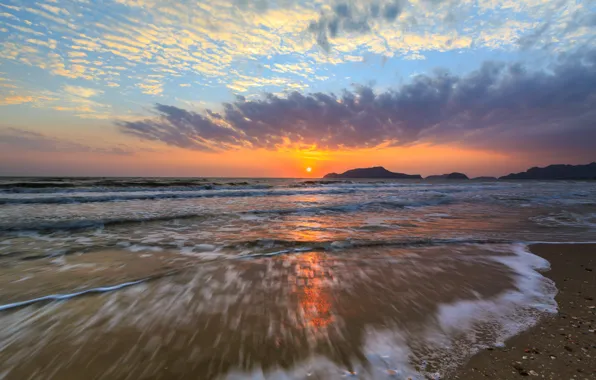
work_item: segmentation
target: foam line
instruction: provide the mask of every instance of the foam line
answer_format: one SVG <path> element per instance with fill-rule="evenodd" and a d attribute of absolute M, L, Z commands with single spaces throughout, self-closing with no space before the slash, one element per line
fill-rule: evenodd
<path fill-rule="evenodd" d="M 93 288 L 85 290 L 79 292 L 63 294 L 54 294 L 32 299 L 8 304 L 0 305 L 0 311 L 27 306 L 36 303 L 46 301 L 59 301 L 68 299 L 87 294 L 96 293 L 101 293 L 108 292 L 139 284 L 140 283 L 147 281 L 147 279 L 143 279 L 135 281 L 128 282 L 112 286 L 104 287 Z"/>
<path fill-rule="evenodd" d="M 304 248 L 289 249 L 272 252 L 268 253 L 256 254 L 251 254 L 239 256 L 239 258 L 250 258 L 267 257 L 280 255 L 288 253 L 297 253 L 309 251 L 313 250 L 313 248 L 307 247 L 302 247 Z"/>
<path fill-rule="evenodd" d="M 87 195 L 83 196 L 74 194 L 66 194 L 66 196 L 38 197 L 34 198 L 12 197 L 6 197 L 0 198 L 0 204 L 57 204 L 80 203 L 94 203 L 124 201 L 169 199 L 182 199 L 232 197 L 257 197 L 280 196 L 309 195 L 346 194 L 354 193 L 357 190 L 348 188 L 330 188 L 328 189 L 323 188 L 319 189 L 293 190 L 276 189 L 254 190 L 213 190 L 174 192 L 123 193 L 118 193 L 95 195 Z"/>

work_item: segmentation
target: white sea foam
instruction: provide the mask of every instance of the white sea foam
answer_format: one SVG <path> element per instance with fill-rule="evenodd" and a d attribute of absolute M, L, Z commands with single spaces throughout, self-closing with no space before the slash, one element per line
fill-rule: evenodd
<path fill-rule="evenodd" d="M 17 280 L 12 281 L 12 283 L 17 283 L 29 280 L 29 279 L 33 278 L 33 276 L 27 275 L 22 277 Z"/>
<path fill-rule="evenodd" d="M 125 248 L 133 252 L 149 251 L 154 252 L 158 252 L 163 251 L 163 248 L 154 246 L 140 245 L 135 244 L 127 247 Z"/>
<path fill-rule="evenodd" d="M 196 244 L 194 248 L 199 251 L 214 251 L 216 250 L 216 246 L 211 244 Z"/>
<path fill-rule="evenodd" d="M 330 248 L 333 250 L 339 250 L 348 248 L 354 245 L 353 244 L 351 241 L 347 240 L 342 240 L 344 241 L 334 241 L 330 244 Z"/>
<path fill-rule="evenodd" d="M 312 248 L 308 247 L 298 247 L 300 248 L 295 248 L 275 251 L 271 252 L 261 253 L 245 253 L 238 256 L 238 257 L 242 258 L 246 258 L 267 257 L 274 256 L 291 253 L 297 253 L 306 252 L 312 250 Z"/>
<path fill-rule="evenodd" d="M 449 359 L 441 361 L 445 371 L 451 370 L 480 349 L 501 344 L 511 337 L 535 325 L 540 317 L 558 311 L 555 297 L 557 290 L 553 281 L 543 276 L 540 272 L 551 268 L 548 261 L 531 253 L 525 244 L 515 244 L 507 247 L 513 251 L 514 256 L 495 255 L 490 258 L 512 269 L 515 274 L 515 288 L 490 299 L 463 300 L 452 303 L 439 305 L 436 318 L 439 324 L 428 330 L 426 340 L 448 347 L 448 353 L 441 355 Z M 447 337 L 462 336 L 466 337 L 460 342 L 451 340 Z M 483 339 L 491 338 L 491 341 L 479 341 L 477 335 L 482 335 Z M 494 246 L 496 250 L 501 250 L 503 246 Z M 477 326 L 482 326 L 481 334 Z"/>
<path fill-rule="evenodd" d="M 540 215 L 531 217 L 530 220 L 542 226 L 551 227 L 564 227 L 587 228 L 596 228 L 596 213 L 581 214 L 572 212 L 564 211 L 566 212 L 561 212 L 551 213 L 547 215 Z"/>

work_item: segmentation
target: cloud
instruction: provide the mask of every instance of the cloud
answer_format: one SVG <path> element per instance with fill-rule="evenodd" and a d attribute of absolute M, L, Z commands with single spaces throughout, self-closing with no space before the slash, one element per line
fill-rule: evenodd
<path fill-rule="evenodd" d="M 210 151 L 248 147 L 274 150 L 289 144 L 297 146 L 315 146 L 321 149 L 349 149 L 376 147 L 382 145 L 401 146 L 418 143 L 449 144 L 500 151 L 515 151 L 552 149 L 593 155 L 593 142 L 596 136 L 596 51 L 587 51 L 580 54 L 563 55 L 547 70 L 532 71 L 519 64 L 486 62 L 476 70 L 460 77 L 440 70 L 431 75 L 419 75 L 400 88 L 377 93 L 370 86 L 360 86 L 339 96 L 329 93 L 303 94 L 297 91 L 284 96 L 269 94 L 259 99 L 248 100 L 242 96 L 232 103 L 223 104 L 221 113 L 208 110 L 198 113 L 171 106 L 156 104 L 157 117 L 140 121 L 117 123 L 123 132 L 142 138 L 185 148 Z"/>
<path fill-rule="evenodd" d="M 83 98 L 88 98 L 93 97 L 102 93 L 102 91 L 96 89 L 77 86 L 66 85 L 62 88 L 67 94 Z"/>
<path fill-rule="evenodd" d="M 255 87 L 278 87 L 284 89 L 304 89 L 309 86 L 301 82 L 297 82 L 290 79 L 278 77 L 253 77 L 247 76 L 237 73 L 235 73 L 239 79 L 235 80 L 226 86 L 236 92 L 244 93 Z M 271 71 L 280 71 L 280 69 L 274 69 Z"/>
<path fill-rule="evenodd" d="M 541 26 L 530 33 L 524 35 L 517 41 L 522 49 L 528 49 L 533 47 L 539 42 L 541 38 L 550 27 L 550 23 L 546 22 Z"/>
<path fill-rule="evenodd" d="M 34 102 L 35 98 L 31 96 L 9 95 L 2 98 L 0 98 L 0 105 L 11 105 L 27 103 Z"/>
<path fill-rule="evenodd" d="M 0 130 L 0 146 L 4 145 L 4 149 L 9 149 L 21 151 L 46 152 L 61 152 L 84 153 L 96 153 L 107 154 L 130 155 L 135 153 L 125 146 L 110 147 L 106 148 L 102 147 L 95 147 L 68 140 L 48 136 L 41 133 L 21 129 L 11 128 Z"/>
<path fill-rule="evenodd" d="M 485 0 L 469 1 L 435 0 L 335 0 L 329 5 L 323 5 L 319 17 L 310 21 L 307 31 L 313 36 L 316 43 L 326 51 L 337 50 L 343 51 L 354 44 L 354 38 L 362 42 L 358 44 L 370 51 L 391 56 L 396 49 L 403 54 L 434 50 L 442 51 L 468 47 L 483 47 L 508 50 L 537 48 L 560 52 L 590 41 L 593 35 L 588 28 L 596 27 L 595 19 L 582 3 L 565 0 L 555 1 L 533 0 L 505 1 Z M 427 35 L 448 36 L 448 43 L 438 47 L 434 38 L 427 39 Z M 403 39 L 427 40 L 420 46 L 412 45 Z M 451 42 L 456 40 L 467 41 L 463 46 L 460 42 L 451 47 Z"/>
<path fill-rule="evenodd" d="M 9 19 L 20 20 L 17 17 L 12 14 L 5 12 L 0 12 L 0 17 L 11 18 Z"/>
<path fill-rule="evenodd" d="M 12 10 L 17 11 L 21 10 L 20 9 L 20 8 L 16 6 L 12 6 L 7 4 L 0 4 L 0 6 L 5 7 Z"/>
<path fill-rule="evenodd" d="M 141 89 L 141 90 L 144 94 L 155 95 L 159 95 L 163 93 L 163 85 L 160 81 L 153 79 L 149 79 L 137 84 L 136 86 Z"/>
<path fill-rule="evenodd" d="M 112 114 L 111 112 L 112 106 L 107 104 L 102 103 L 92 99 L 104 93 L 102 91 L 97 89 L 79 86 L 66 85 L 62 87 L 62 92 L 57 94 L 62 98 L 51 106 L 54 110 L 74 113 L 77 117 L 91 119 L 109 119 Z"/>
<path fill-rule="evenodd" d="M 378 1 L 368 2 L 361 4 L 353 2 L 339 2 L 335 4 L 328 10 L 322 12 L 318 20 L 314 20 L 309 24 L 308 29 L 315 37 L 318 44 L 325 50 L 330 50 L 330 38 L 335 38 L 339 34 L 344 32 L 351 33 L 369 33 L 372 29 L 371 23 L 380 20 L 391 22 L 395 21 L 399 16 L 404 8 L 401 0 L 391 0 L 382 2 Z"/>
<path fill-rule="evenodd" d="M 46 91 L 40 91 L 37 93 L 18 93 L 12 90 L 8 94 L 4 95 L 0 93 L 0 106 L 5 106 L 23 104 L 27 104 L 37 106 L 45 105 L 52 101 L 56 100 L 51 94 Z M 5 84 L 4 88 L 17 88 L 17 86 L 12 84 Z"/>
<path fill-rule="evenodd" d="M 321 81 L 330 65 L 341 64 L 372 54 L 420 59 L 428 52 L 484 48 L 507 51 L 517 49 L 522 45 L 536 49 L 546 46 L 553 51 L 568 51 L 593 40 L 594 19 L 585 3 L 572 0 L 551 1 L 533 0 L 506 1 L 486 0 L 462 1 L 410 0 L 301 0 L 265 1 L 232 0 L 211 2 L 197 1 L 120 0 L 105 3 L 89 2 L 70 2 L 67 7 L 33 2 L 21 8 L 0 4 L 0 16 L 8 33 L 0 44 L 0 60 L 13 62 L 26 70 L 31 66 L 39 68 L 50 74 L 73 79 L 86 79 L 101 88 L 117 85 L 132 95 L 142 93 L 154 96 L 168 96 L 168 90 L 181 76 L 192 77 L 194 82 L 241 91 L 257 87 L 260 75 L 255 75 L 254 62 L 263 61 L 294 65 L 301 61 L 307 65 L 298 69 L 272 67 L 273 72 L 281 70 L 284 76 L 301 76 L 311 87 Z M 152 74 L 164 74 L 158 83 L 145 80 Z M 540 36 L 534 36 L 544 21 L 549 25 Z M 318 44 L 332 50 L 334 54 L 323 54 Z M 248 76 L 254 85 L 250 87 L 246 81 Z M 238 75 L 229 74 L 234 68 Z"/>
<path fill-rule="evenodd" d="M 70 15 L 70 13 L 65 9 L 60 8 L 58 7 L 52 6 L 48 4 L 39 4 L 40 7 L 58 16 L 59 16 L 62 14 L 66 15 Z"/>

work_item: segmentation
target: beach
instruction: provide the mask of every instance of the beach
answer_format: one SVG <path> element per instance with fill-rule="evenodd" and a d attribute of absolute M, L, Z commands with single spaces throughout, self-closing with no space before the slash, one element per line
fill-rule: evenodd
<path fill-rule="evenodd" d="M 541 319 L 537 325 L 506 341 L 504 347 L 497 347 L 483 351 L 476 355 L 459 371 L 451 378 L 466 380 L 487 378 L 492 379 L 517 379 L 521 376 L 526 376 L 550 379 L 596 379 L 596 244 L 538 244 L 530 246 L 531 252 L 548 260 L 552 268 L 543 274 L 554 281 L 558 290 L 556 298 L 559 310 L 557 314 Z"/>

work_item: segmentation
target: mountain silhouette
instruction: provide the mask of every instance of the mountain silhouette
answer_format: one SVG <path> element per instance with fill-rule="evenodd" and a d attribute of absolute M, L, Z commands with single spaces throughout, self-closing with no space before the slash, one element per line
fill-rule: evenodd
<path fill-rule="evenodd" d="M 524 172 L 510 174 L 499 178 L 500 179 L 531 179 L 554 180 L 581 180 L 596 179 L 596 162 L 584 165 L 562 165 L 564 164 L 551 165 L 542 168 L 536 167 L 531 168 Z"/>
<path fill-rule="evenodd" d="M 454 172 L 452 173 L 440 175 L 432 175 L 425 178 L 426 179 L 448 179 L 465 180 L 469 179 L 467 175 L 466 175 L 462 173 Z"/>
<path fill-rule="evenodd" d="M 395 173 L 388 170 L 380 166 L 375 167 L 367 168 L 360 168 L 352 169 L 340 174 L 336 173 L 331 173 L 327 174 L 322 178 L 358 179 L 356 178 L 370 178 L 393 179 L 422 179 L 421 175 L 411 175 L 400 173 Z"/>

